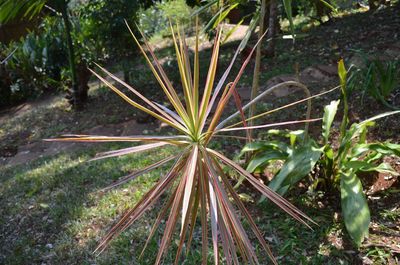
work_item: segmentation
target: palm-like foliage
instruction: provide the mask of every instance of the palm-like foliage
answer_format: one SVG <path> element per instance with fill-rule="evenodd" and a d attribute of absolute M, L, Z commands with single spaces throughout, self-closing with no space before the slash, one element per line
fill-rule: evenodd
<path fill-rule="evenodd" d="M 166 158 L 137 172 L 123 178 L 106 189 L 120 185 L 144 173 L 173 161 L 173 165 L 132 209 L 128 210 L 106 235 L 95 251 L 101 253 L 110 241 L 136 221 L 163 194 L 169 192 L 170 196 L 160 212 L 150 233 L 148 243 L 163 219 L 167 220 L 155 264 L 160 264 L 164 254 L 171 242 L 176 226 L 180 223 L 179 233 L 180 237 L 175 262 L 179 264 L 185 242 L 186 250 L 190 248 L 196 220 L 200 219 L 202 235 L 202 264 L 207 264 L 209 237 L 211 237 L 214 263 L 219 264 L 220 250 L 225 257 L 228 264 L 259 264 L 254 248 L 241 222 L 245 218 L 251 229 L 272 261 L 276 262 L 268 245 L 249 213 L 234 190 L 228 177 L 222 168 L 228 166 L 243 176 L 260 192 L 290 215 L 307 226 L 306 221 L 312 221 L 308 217 L 283 198 L 261 183 L 237 164 L 219 152 L 208 147 L 213 137 L 225 131 L 219 124 L 222 113 L 250 59 L 251 54 L 242 66 L 234 81 L 224 85 L 236 58 L 238 51 L 217 85 L 215 82 L 221 35 L 217 32 L 203 95 L 199 94 L 199 39 L 197 34 L 195 47 L 193 72 L 191 68 L 187 46 L 182 31 L 171 26 L 183 90 L 183 101 L 178 95 L 156 57 L 153 51 L 143 35 L 145 48 L 140 47 L 138 39 L 132 34 L 171 105 L 173 110 L 147 99 L 134 88 L 99 66 L 103 73 L 128 89 L 145 104 L 139 103 L 128 96 L 98 73 L 92 71 L 99 79 L 131 105 L 155 117 L 178 131 L 176 136 L 144 136 L 114 137 L 79 135 L 66 136 L 55 141 L 96 142 L 106 142 L 119 141 L 144 143 L 141 145 L 99 154 L 95 159 L 124 155 L 172 145 L 181 149 L 180 154 Z M 245 130 L 250 127 L 243 126 L 229 129 Z M 209 225 L 211 229 L 211 235 L 209 236 Z M 144 48 L 151 54 L 148 56 Z M 270 128 L 270 124 L 264 126 Z"/>
<path fill-rule="evenodd" d="M 4 23 L 9 21 L 17 17 L 19 17 L 31 19 L 41 11 L 47 1 L 45 0 L 22 0 L 18 1 L 10 0 L 0 0 L 0 23 Z"/>

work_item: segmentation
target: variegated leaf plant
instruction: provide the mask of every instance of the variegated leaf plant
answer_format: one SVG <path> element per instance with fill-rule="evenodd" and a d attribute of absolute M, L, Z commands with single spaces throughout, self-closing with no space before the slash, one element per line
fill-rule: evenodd
<path fill-rule="evenodd" d="M 275 126 L 271 124 L 249 127 L 245 125 L 228 129 L 224 129 L 220 120 L 223 112 L 231 96 L 235 94 L 235 89 L 251 56 L 247 58 L 232 82 L 226 82 L 240 49 L 238 49 L 228 67 L 218 82 L 215 83 L 221 36 L 219 31 L 215 39 L 204 89 L 201 97 L 199 82 L 199 35 L 197 26 L 194 52 L 194 65 L 192 71 L 187 45 L 182 32 L 178 27 L 171 27 L 183 90 L 183 94 L 181 98 L 168 78 L 154 52 L 143 34 L 145 48 L 141 47 L 140 43 L 128 26 L 136 43 L 139 47 L 158 82 L 173 108 L 169 109 L 144 97 L 140 92 L 100 66 L 100 70 L 116 82 L 128 89 L 145 104 L 132 99 L 101 75 L 92 71 L 102 82 L 134 107 L 143 111 L 178 131 L 175 136 L 138 136 L 120 137 L 77 135 L 70 135 L 49 141 L 82 142 L 124 142 L 141 143 L 141 145 L 98 154 L 95 159 L 106 158 L 141 152 L 172 145 L 181 149 L 180 154 L 171 156 L 123 178 L 105 189 L 113 188 L 133 179 L 140 175 L 173 161 L 173 165 L 143 197 L 133 208 L 128 210 L 109 231 L 94 251 L 100 253 L 105 249 L 112 239 L 125 230 L 137 220 L 165 193 L 169 195 L 152 228 L 146 246 L 163 220 L 166 219 L 165 228 L 154 264 L 160 264 L 173 236 L 176 226 L 180 224 L 179 242 L 176 255 L 175 264 L 180 263 L 185 242 L 187 251 L 190 247 L 196 222 L 200 219 L 202 235 L 202 264 L 207 264 L 210 237 L 212 246 L 214 263 L 220 264 L 220 253 L 225 256 L 226 264 L 259 264 L 255 248 L 242 224 L 242 219 L 246 219 L 252 231 L 273 263 L 277 262 L 264 238 L 247 209 L 233 188 L 229 176 L 223 171 L 223 166 L 227 166 L 246 178 L 257 190 L 291 216 L 308 227 L 312 220 L 282 197 L 263 184 L 239 165 L 218 151 L 210 148 L 209 144 L 216 135 L 220 135 L 225 131 L 255 129 Z M 293 122 L 309 122 L 306 120 Z M 276 125 L 292 123 L 284 122 Z"/>

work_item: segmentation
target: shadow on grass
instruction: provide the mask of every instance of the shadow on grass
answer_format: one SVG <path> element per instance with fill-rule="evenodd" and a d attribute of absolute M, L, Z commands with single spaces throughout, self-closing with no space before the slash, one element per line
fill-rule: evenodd
<path fill-rule="evenodd" d="M 120 259 L 132 260 L 131 245 L 131 240 L 139 239 L 143 242 L 144 237 L 147 233 L 148 225 L 139 222 L 133 230 L 142 231 L 129 239 L 124 236 L 111 245 L 111 251 L 107 251 L 97 259 L 92 254 L 97 242 L 119 215 L 123 213 L 126 209 L 133 206 L 136 202 L 160 175 L 162 171 L 155 171 L 151 175 L 147 174 L 113 191 L 103 194 L 97 191 L 127 173 L 145 166 L 172 151 L 168 149 L 139 155 L 93 162 L 85 162 L 88 158 L 93 156 L 100 148 L 92 148 L 73 154 L 61 154 L 54 157 L 44 158 L 30 164 L 9 168 L 0 168 L 0 202 L 2 206 L 0 212 L 0 264 L 91 264 L 108 260 L 112 260 L 114 255 Z M 113 149 L 123 145 L 107 145 Z"/>
<path fill-rule="evenodd" d="M 138 260 L 142 248 L 159 207 L 158 202 L 152 210 L 140 219 L 129 229 L 112 242 L 109 248 L 97 258 L 92 253 L 97 243 L 109 228 L 124 211 L 133 206 L 154 183 L 163 171 L 162 169 L 143 176 L 108 193 L 103 194 L 97 191 L 121 176 L 170 154 L 173 150 L 169 149 L 137 155 L 92 162 L 85 162 L 98 151 L 124 147 L 116 144 L 90 148 L 73 154 L 61 154 L 55 157 L 45 158 L 29 164 L 0 170 L 0 202 L 2 206 L 0 213 L 0 264 L 133 264 L 144 265 L 153 263 L 158 249 L 158 241 L 163 232 L 163 225 L 151 242 L 143 258 Z M 260 228 L 264 232 L 281 264 L 336 264 L 340 261 L 353 262 L 354 260 L 341 251 L 324 244 L 328 232 L 337 228 L 328 212 L 321 212 L 298 203 L 294 203 L 303 209 L 321 225 L 312 232 L 275 207 L 265 203 L 260 206 L 248 205 Z M 195 229 L 193 243 L 185 264 L 199 264 L 201 260 L 201 230 Z M 176 247 L 173 239 L 171 248 L 165 256 L 165 264 L 172 264 Z M 261 264 L 269 264 L 268 259 L 259 246 L 255 244 Z M 251 235 L 251 241 L 256 242 L 256 238 Z"/>

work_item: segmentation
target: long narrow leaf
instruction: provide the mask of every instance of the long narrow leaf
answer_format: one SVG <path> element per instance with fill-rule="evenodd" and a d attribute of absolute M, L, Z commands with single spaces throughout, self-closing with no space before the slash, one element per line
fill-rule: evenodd
<path fill-rule="evenodd" d="M 154 143 L 148 144 L 132 147 L 116 150 L 100 153 L 96 154 L 96 157 L 88 161 L 93 161 L 108 158 L 120 156 L 137 153 L 150 150 L 156 148 L 164 146 L 168 144 L 167 142 L 160 142 L 158 143 Z"/>
<path fill-rule="evenodd" d="M 170 156 L 153 164 L 142 169 L 138 171 L 132 173 L 126 176 L 119 179 L 115 182 L 108 186 L 100 190 L 101 192 L 105 192 L 116 187 L 121 185 L 129 181 L 131 181 L 142 175 L 151 171 L 159 167 L 164 165 L 169 162 L 178 157 L 179 156 Z"/>
<path fill-rule="evenodd" d="M 304 219 L 315 224 L 312 219 L 307 216 L 286 200 L 281 196 L 260 182 L 253 176 L 234 162 L 223 155 L 211 149 L 207 149 L 208 152 L 212 154 L 217 158 L 227 165 L 231 167 L 246 178 L 253 186 L 279 207 L 290 215 L 297 220 L 305 225 L 310 228 L 310 226 L 302 219 Z"/>
<path fill-rule="evenodd" d="M 321 118 L 318 118 L 314 119 L 305 120 L 289 121 L 283 122 L 268 124 L 253 126 L 241 127 L 231 128 L 221 129 L 217 132 L 237 131 L 242 130 L 256 129 L 267 128 L 271 127 L 288 125 L 302 123 L 318 121 L 322 120 Z"/>

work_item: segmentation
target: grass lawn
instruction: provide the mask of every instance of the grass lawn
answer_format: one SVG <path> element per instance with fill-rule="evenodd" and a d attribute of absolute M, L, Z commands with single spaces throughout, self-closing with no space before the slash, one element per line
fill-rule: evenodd
<path fill-rule="evenodd" d="M 97 144 L 90 146 L 84 145 L 80 149 L 38 159 L 24 164 L 13 166 L 2 166 L 0 170 L 0 264 L 153 264 L 161 237 L 163 226 L 150 243 L 143 257 L 139 259 L 140 254 L 159 209 L 167 197 L 165 196 L 153 206 L 153 210 L 147 213 L 129 229 L 112 242 L 109 248 L 97 257 L 92 253 L 101 238 L 124 211 L 134 206 L 141 197 L 157 180 L 164 171 L 161 168 L 105 193 L 100 190 L 119 178 L 177 151 L 170 147 L 141 154 L 88 162 L 97 152 L 126 147 L 124 144 Z M 268 203 L 257 204 L 250 201 L 246 204 L 281 264 L 357 264 L 366 258 L 373 260 L 376 264 L 385 264 L 396 257 L 384 247 L 371 245 L 358 251 L 352 246 L 342 226 L 336 197 L 328 199 L 317 194 L 311 197 L 302 191 L 295 190 L 288 199 L 319 223 L 310 230 L 295 221 L 276 207 Z M 398 209 L 392 212 L 393 202 L 373 209 L 372 215 L 388 234 L 393 233 L 394 229 L 384 225 L 389 221 L 395 224 L 400 215 Z M 28 127 L 46 117 L 55 125 L 57 117 L 49 115 L 60 109 L 58 103 L 41 110 L 41 116 L 33 112 L 20 121 L 23 127 Z M 199 223 L 194 235 L 194 241 L 187 258 L 182 264 L 199 264 L 201 257 L 201 232 Z M 240 148 L 238 143 L 227 140 L 221 140 L 213 144 L 218 149 L 229 150 L 229 154 L 237 153 Z M 93 95 L 92 104 L 89 110 L 99 109 L 110 97 L 109 92 L 100 92 Z M 243 184 L 237 191 L 256 202 L 260 194 Z M 172 245 L 165 257 L 165 264 L 172 264 L 177 242 L 173 241 Z M 74 119 L 84 127 L 94 125 L 85 121 L 90 116 L 88 112 Z M 47 136 L 55 133 L 54 128 L 42 129 L 41 134 Z M 269 264 L 265 253 L 259 252 L 262 264 Z M 393 198 L 391 192 L 386 192 L 386 196 Z M 261 251 L 259 245 L 254 245 L 257 251 Z M 210 250 L 210 262 L 213 255 Z"/>

